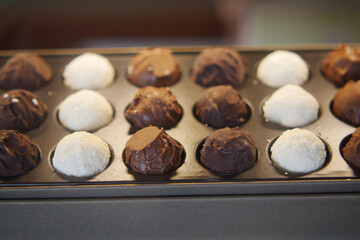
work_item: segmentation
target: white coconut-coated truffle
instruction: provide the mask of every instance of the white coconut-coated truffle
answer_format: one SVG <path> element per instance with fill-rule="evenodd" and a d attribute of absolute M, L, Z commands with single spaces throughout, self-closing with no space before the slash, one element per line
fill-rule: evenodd
<path fill-rule="evenodd" d="M 63 137 L 56 147 L 52 160 L 53 167 L 59 172 L 69 176 L 82 177 L 86 177 L 94 175 L 103 171 L 109 163 L 111 154 L 108 144 L 98 137 L 96 135 L 85 132 L 76 132 Z"/>
<path fill-rule="evenodd" d="M 308 80 L 309 74 L 309 70 L 308 66 L 304 60 L 300 56 L 294 52 L 283 50 L 277 50 L 265 56 L 259 64 L 257 70 L 257 78 L 263 83 L 271 87 L 277 88 L 289 83 L 301 85 Z"/>
<path fill-rule="evenodd" d="M 325 162 L 326 156 L 326 150 L 325 145 L 315 134 L 308 130 L 304 130 L 295 128 L 297 129 L 288 130 L 281 134 L 279 138 L 275 141 L 271 148 L 271 159 L 279 166 L 291 172 L 298 173 L 308 173 L 316 170 L 322 167 Z"/>
<path fill-rule="evenodd" d="M 105 97 L 95 91 L 84 89 L 86 90 L 81 90 L 69 96 L 59 105 L 58 112 L 58 117 L 61 124 L 68 129 L 75 131 L 93 131 L 102 127 L 109 123 L 113 117 L 113 109 L 111 105 Z"/>
<path fill-rule="evenodd" d="M 318 118 L 319 108 L 319 104 L 315 97 L 301 87 L 295 84 L 287 84 L 276 91 L 266 100 L 263 106 L 263 110 L 264 116 L 268 121 L 273 122 L 286 127 L 291 127 L 291 128 L 304 126 L 310 124 Z"/>
<path fill-rule="evenodd" d="M 98 89 L 103 88 L 107 86 L 113 82 L 115 75 L 115 71 L 113 66 L 107 58 L 101 55 L 94 53 L 85 53 L 73 59 L 65 68 L 64 73 L 63 71 L 64 84 L 69 87 L 76 90 L 83 89 Z"/>

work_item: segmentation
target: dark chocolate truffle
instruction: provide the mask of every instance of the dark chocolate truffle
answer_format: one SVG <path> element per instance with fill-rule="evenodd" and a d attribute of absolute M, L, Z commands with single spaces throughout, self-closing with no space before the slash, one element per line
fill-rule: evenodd
<path fill-rule="evenodd" d="M 47 113 L 46 107 L 40 100 L 38 96 L 26 90 L 19 89 L 15 89 L 7 92 L 3 94 L 0 98 L 0 129 L 11 129 L 21 131 L 19 132 L 24 132 L 37 127 L 41 124 L 46 117 Z"/>
<path fill-rule="evenodd" d="M 348 143 L 342 149 L 342 154 L 345 160 L 352 165 L 358 168 L 360 168 L 360 128 L 357 128 L 353 134 L 352 135 Z"/>
<path fill-rule="evenodd" d="M 356 81 L 360 79 L 360 48 L 352 48 L 348 46 L 340 44 L 339 49 L 330 52 L 327 56 L 322 65 L 321 69 L 324 75 L 329 81 L 333 82 L 338 86 L 343 86 L 347 81 L 352 80 Z"/>
<path fill-rule="evenodd" d="M 154 175 L 165 174 L 180 167 L 183 150 L 184 152 L 183 146 L 171 137 L 162 129 L 151 126 L 142 129 L 135 133 L 126 143 L 124 156 L 125 164 L 134 171 L 146 175 Z"/>
<path fill-rule="evenodd" d="M 234 51 L 229 48 L 219 47 L 215 47 L 209 48 L 203 50 L 195 60 L 192 71 L 192 80 L 201 85 L 206 87 L 218 85 L 231 85 L 235 87 L 239 86 L 244 82 L 247 70 L 247 63 L 245 59 L 238 53 Z"/>
<path fill-rule="evenodd" d="M 171 92 L 169 88 L 158 88 L 149 86 L 143 88 L 139 90 L 130 106 L 126 111 L 126 118 L 135 126 L 141 128 L 146 127 L 151 125 L 153 126 L 162 127 L 166 129 L 170 128 L 176 125 L 180 119 L 182 114 L 182 110 L 175 97 Z"/>
<path fill-rule="evenodd" d="M 128 67 L 127 72 L 128 79 L 135 85 L 140 87 L 149 86 L 162 87 L 169 86 L 174 84 L 178 81 L 180 74 L 180 69 L 179 64 L 174 58 L 170 49 L 159 47 L 155 48 L 150 48 L 142 51 L 135 56 Z"/>
<path fill-rule="evenodd" d="M 240 173 L 254 166 L 256 162 L 257 152 L 254 141 L 249 133 L 243 131 L 238 127 L 233 128 L 228 128 L 220 129 L 214 132 L 207 138 L 201 151 L 201 155 L 200 162 L 207 168 L 215 173 L 227 175 L 232 175 Z"/>
<path fill-rule="evenodd" d="M 34 90 L 39 88 L 43 86 L 49 82 L 53 76 L 52 71 L 47 63 L 43 59 L 36 55 L 32 54 L 20 54 L 14 56 L 7 61 L 0 70 L 0 87 L 6 90 L 21 88 L 21 89 Z"/>
<path fill-rule="evenodd" d="M 336 92 L 333 102 L 332 110 L 335 115 L 342 120 L 354 126 L 360 126 L 360 81 L 355 82 L 349 81 L 341 88 Z"/>
<path fill-rule="evenodd" d="M 231 86 L 214 86 L 216 87 L 211 87 L 203 91 L 198 102 L 195 107 L 195 114 L 198 119 L 203 123 L 211 126 L 217 128 L 229 127 L 233 127 L 238 126 L 244 123 L 248 118 L 250 114 L 247 107 L 240 94 Z"/>
<path fill-rule="evenodd" d="M 28 137 L 14 130 L 0 130 L 0 177 L 4 178 L 7 177 L 12 177 L 21 175 L 25 173 L 33 168 L 37 166 L 40 160 L 40 154 L 38 149 L 31 141 Z"/>

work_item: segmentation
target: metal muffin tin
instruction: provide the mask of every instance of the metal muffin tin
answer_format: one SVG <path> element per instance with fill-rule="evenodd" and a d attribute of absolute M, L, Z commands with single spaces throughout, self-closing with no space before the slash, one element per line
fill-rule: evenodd
<path fill-rule="evenodd" d="M 248 73 L 245 83 L 237 89 L 246 100 L 252 111 L 251 118 L 240 127 L 253 136 L 258 152 L 258 160 L 254 167 L 240 174 L 229 177 L 220 176 L 204 168 L 197 160 L 197 150 L 200 143 L 216 129 L 205 126 L 197 120 L 193 114 L 193 108 L 201 93 L 205 88 L 194 83 L 189 76 L 195 58 L 204 47 L 184 47 L 172 48 L 174 56 L 181 66 L 181 76 L 179 81 L 170 88 L 183 109 L 183 115 L 177 126 L 165 131 L 184 146 L 186 154 L 184 162 L 177 170 L 162 176 L 145 176 L 130 171 L 123 162 L 123 153 L 126 141 L 137 130 L 126 120 L 124 112 L 139 89 L 126 79 L 126 69 L 130 61 L 141 48 L 119 49 L 38 50 L 27 51 L 40 54 L 53 70 L 54 76 L 50 84 L 38 90 L 34 91 L 48 107 L 48 116 L 40 127 L 25 133 L 39 146 L 42 158 L 38 166 L 22 176 L 11 179 L 1 179 L 0 186 L 3 190 L 1 197 L 63 197 L 69 194 L 58 189 L 70 189 L 73 196 L 90 196 L 119 195 L 124 196 L 167 195 L 244 194 L 306 192 L 352 192 L 360 190 L 359 175 L 345 161 L 340 154 L 339 147 L 342 140 L 354 131 L 355 127 L 349 125 L 336 118 L 330 110 L 330 105 L 337 88 L 323 77 L 319 68 L 326 54 L 338 46 L 315 46 L 299 48 L 282 48 L 248 49 L 233 47 L 248 60 Z M 311 72 L 310 78 L 302 87 L 315 96 L 320 104 L 319 119 L 302 129 L 308 129 L 316 134 L 327 144 L 329 156 L 327 164 L 319 170 L 305 175 L 296 176 L 288 175 L 276 168 L 268 156 L 269 146 L 286 128 L 267 123 L 262 116 L 261 107 L 262 101 L 276 90 L 260 83 L 256 78 L 256 66 L 260 60 L 275 49 L 288 49 L 296 52 L 309 64 Z M 70 132 L 57 122 L 57 107 L 66 97 L 75 92 L 63 84 L 62 72 L 67 64 L 78 55 L 85 52 L 94 52 L 102 54 L 109 59 L 115 68 L 116 74 L 114 83 L 103 89 L 97 90 L 110 101 L 115 111 L 115 116 L 111 123 L 93 133 L 109 143 L 113 151 L 113 157 L 108 167 L 98 175 L 85 179 L 68 178 L 57 174 L 52 167 L 51 162 L 52 151 L 60 140 Z M 0 65 L 17 52 L 13 51 L 2 51 L 0 55 Z"/>

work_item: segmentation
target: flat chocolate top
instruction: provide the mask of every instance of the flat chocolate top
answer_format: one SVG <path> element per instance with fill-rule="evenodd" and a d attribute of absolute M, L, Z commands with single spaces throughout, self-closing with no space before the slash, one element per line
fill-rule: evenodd
<path fill-rule="evenodd" d="M 40 156 L 39 152 L 37 148 L 31 141 L 28 137 L 14 130 L 0 130 L 0 177 L 12 177 L 24 174 L 25 173 L 36 166 L 40 160 Z"/>
<path fill-rule="evenodd" d="M 219 174 L 238 174 L 254 166 L 256 162 L 257 152 L 254 141 L 249 133 L 243 131 L 238 127 L 234 128 L 228 128 L 220 129 L 214 132 L 207 138 L 201 151 L 201 155 L 200 162 L 209 169 Z"/>
<path fill-rule="evenodd" d="M 360 79 L 360 48 L 352 48 L 348 46 L 340 44 L 339 49 L 330 52 L 327 56 L 322 65 L 321 69 L 324 75 L 329 81 L 333 82 L 338 86 L 343 86 L 347 81 L 352 80 L 356 81 Z"/>
<path fill-rule="evenodd" d="M 352 165 L 357 167 L 360 168 L 360 128 L 357 128 L 353 134 L 352 132 L 352 135 L 349 141 L 342 150 L 342 152 L 344 159 Z"/>
<path fill-rule="evenodd" d="M 246 121 L 250 114 L 245 103 L 242 98 L 239 92 L 235 90 L 232 86 L 215 86 L 207 89 L 202 92 L 200 98 L 195 107 L 195 114 L 199 120 L 203 123 L 211 126 L 216 128 L 229 127 L 233 127 L 238 126 L 242 124 Z"/>
<path fill-rule="evenodd" d="M 193 64 L 192 75 L 192 80 L 201 85 L 206 87 L 218 85 L 231 85 L 235 87 L 239 86 L 244 82 L 247 71 L 247 64 L 245 59 L 238 53 L 229 48 L 221 47 L 211 47 L 203 50 L 196 58 Z"/>
<path fill-rule="evenodd" d="M 17 89 L 6 92 L 0 96 L 0 129 L 10 129 L 17 130 L 21 132 L 24 132 L 37 127 L 41 124 L 46 117 L 47 113 L 47 108 L 42 102 L 37 95 L 26 90 Z"/>
<path fill-rule="evenodd" d="M 178 103 L 175 96 L 172 93 L 169 88 L 158 88 L 149 86 L 141 89 L 138 92 L 135 96 L 132 103 L 126 111 L 126 118 L 137 127 L 140 128 L 146 127 L 151 125 L 153 126 L 162 127 L 166 129 L 173 127 L 177 124 L 181 117 L 182 113 L 182 109 Z"/>
<path fill-rule="evenodd" d="M 180 167 L 182 154 L 184 150 L 181 144 L 172 138 L 162 129 L 150 126 L 142 129 L 135 133 L 127 142 L 125 146 L 125 164 L 134 171 L 146 175 L 152 175 L 165 174 Z"/>
<path fill-rule="evenodd" d="M 176 83 L 180 76 L 180 70 L 179 63 L 175 59 L 172 54 L 171 50 L 161 47 L 156 47 L 143 50 L 134 57 L 130 63 L 127 70 L 127 75 L 129 80 L 134 84 L 139 87 L 150 86 L 161 87 L 170 86 Z"/>
<path fill-rule="evenodd" d="M 35 90 L 47 84 L 51 79 L 53 75 L 51 68 L 49 66 L 43 59 L 36 55 L 30 54 L 19 54 L 10 58 L 0 69 L 0 87 L 6 90 L 15 89 L 20 89 Z"/>
<path fill-rule="evenodd" d="M 360 81 L 354 82 L 350 81 L 346 83 L 344 87 L 340 88 L 336 93 L 333 102 L 333 112 L 337 117 L 346 122 L 354 126 L 360 126 Z"/>

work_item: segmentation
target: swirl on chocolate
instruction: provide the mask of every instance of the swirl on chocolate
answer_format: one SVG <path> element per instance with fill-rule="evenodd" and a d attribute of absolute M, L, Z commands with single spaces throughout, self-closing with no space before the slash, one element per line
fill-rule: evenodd
<path fill-rule="evenodd" d="M 199 100 L 195 106 L 195 114 L 198 119 L 203 123 L 211 126 L 217 128 L 229 127 L 233 127 L 238 126 L 246 122 L 249 117 L 250 113 L 248 109 L 239 92 L 235 90 L 232 86 L 214 86 L 216 87 L 211 87 L 203 91 L 201 95 Z"/>
<path fill-rule="evenodd" d="M 358 167 L 356 168 L 360 168 L 360 128 L 359 129 L 358 127 L 352 135 L 349 141 L 342 150 L 342 154 L 345 160 L 351 164 L 352 165 Z"/>
<path fill-rule="evenodd" d="M 36 55 L 32 54 L 19 54 L 12 57 L 1 67 L 0 72 L 0 87 L 6 90 L 14 89 L 18 89 L 18 88 L 30 90 L 35 90 L 49 83 L 53 75 L 52 71 L 48 64 L 40 57 Z"/>
<path fill-rule="evenodd" d="M 321 69 L 323 74 L 329 81 L 334 82 L 338 86 L 342 86 L 351 79 L 355 81 L 360 79 L 360 48 L 352 48 L 346 45 L 340 44 L 339 49 L 330 52 L 327 56 L 322 65 Z"/>
<path fill-rule="evenodd" d="M 244 82 L 247 71 L 247 62 L 241 55 L 234 51 L 228 48 L 220 47 L 211 47 L 203 50 L 195 60 L 192 71 L 192 80 L 201 85 L 206 87 L 218 85 L 231 85 L 237 87 Z"/>
<path fill-rule="evenodd" d="M 169 88 L 157 88 L 149 86 L 141 89 L 139 91 L 135 96 L 132 102 L 128 108 L 125 113 L 127 119 L 135 126 L 139 128 L 147 127 L 151 125 L 168 129 L 175 126 L 181 118 L 182 114 L 182 109 L 178 103 L 175 96 L 172 93 Z"/>
<path fill-rule="evenodd" d="M 140 87 L 149 86 L 161 87 L 170 86 L 176 83 L 180 76 L 180 69 L 179 64 L 174 58 L 170 49 L 159 47 L 146 49 L 137 54 L 130 63 L 127 70 L 127 75 L 129 80 L 135 85 Z"/>
<path fill-rule="evenodd" d="M 0 130 L 0 177 L 4 178 L 7 177 L 12 177 L 21 175 L 25 173 L 33 168 L 37 166 L 40 160 L 40 154 L 38 149 L 31 141 L 28 137 L 14 130 Z"/>
<path fill-rule="evenodd" d="M 6 92 L 0 98 L 0 129 L 12 129 L 24 132 L 37 127 L 41 124 L 46 117 L 47 113 L 46 107 L 40 100 L 38 96 L 28 91 L 20 89 L 17 89 Z"/>
<path fill-rule="evenodd" d="M 142 129 L 135 133 L 127 142 L 125 147 L 124 158 L 125 164 L 134 171 L 146 175 L 154 175 L 165 174 L 178 168 L 182 162 L 183 146 L 171 137 L 162 129 L 150 126 Z"/>
<path fill-rule="evenodd" d="M 360 126 L 360 81 L 355 82 L 349 81 L 341 88 L 336 92 L 333 102 L 332 109 L 334 114 L 343 121 L 348 123 L 354 126 Z"/>
<path fill-rule="evenodd" d="M 250 134 L 242 130 L 238 127 L 234 128 L 228 128 L 220 129 L 214 132 L 207 138 L 201 151 L 200 162 L 208 169 L 218 174 L 231 175 L 240 173 L 254 166 L 256 162 L 257 154 L 255 143 Z"/>

